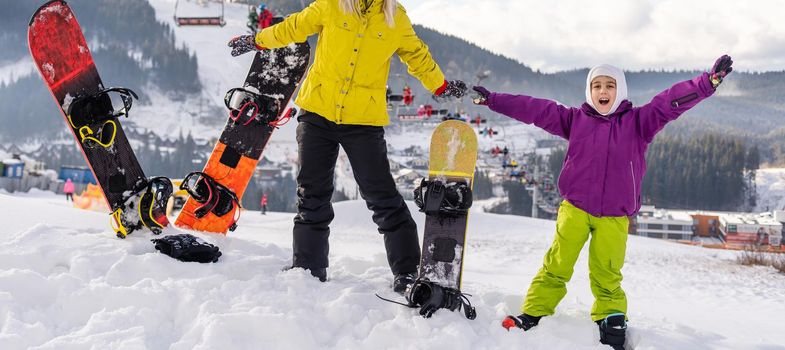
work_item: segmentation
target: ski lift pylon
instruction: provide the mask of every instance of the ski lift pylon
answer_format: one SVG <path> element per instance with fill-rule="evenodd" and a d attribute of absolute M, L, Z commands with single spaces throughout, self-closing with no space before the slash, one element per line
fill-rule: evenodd
<path fill-rule="evenodd" d="M 209 0 L 206 2 L 213 2 L 220 3 L 221 7 L 221 12 L 220 16 L 178 16 L 178 7 L 180 4 L 181 0 L 176 0 L 175 4 L 174 19 L 176 26 L 219 26 L 223 27 L 226 23 L 224 17 L 224 0 Z M 184 0 L 189 1 L 191 0 Z"/>

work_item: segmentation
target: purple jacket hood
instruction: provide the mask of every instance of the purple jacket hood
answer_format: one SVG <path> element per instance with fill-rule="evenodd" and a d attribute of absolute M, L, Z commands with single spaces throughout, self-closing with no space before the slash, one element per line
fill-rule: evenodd
<path fill-rule="evenodd" d="M 714 91 L 708 77 L 706 73 L 689 80 L 680 82 L 655 96 L 649 104 L 634 108 L 629 100 L 624 100 L 615 112 L 603 117 L 585 102 L 580 108 L 565 107 L 553 101 L 528 96 L 493 93 L 488 97 L 488 105 L 492 110 L 528 124 L 533 124 L 550 133 L 568 139 L 568 147 L 559 181 L 559 189 L 562 197 L 577 207 L 595 216 L 632 216 L 641 208 L 640 191 L 643 177 L 646 171 L 645 152 L 656 134 L 669 122 L 676 119 L 683 113 L 704 99 L 712 95 Z"/>

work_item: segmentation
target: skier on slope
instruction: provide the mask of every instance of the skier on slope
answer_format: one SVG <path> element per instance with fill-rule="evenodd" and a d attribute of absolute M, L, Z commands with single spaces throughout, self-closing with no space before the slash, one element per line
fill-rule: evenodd
<path fill-rule="evenodd" d="M 283 47 L 293 42 L 304 42 L 309 35 L 320 34 L 314 61 L 295 101 L 303 109 L 298 117 L 297 137 L 300 168 L 297 176 L 298 188 L 298 213 L 294 218 L 293 241 L 293 267 L 305 268 L 322 282 L 327 280 L 330 223 L 335 215 L 331 205 L 334 171 L 340 145 L 347 153 L 362 197 L 373 214 L 374 221 L 383 235 L 389 264 L 394 275 L 393 289 L 400 294 L 413 282 L 420 258 L 420 249 L 416 225 L 402 197 L 398 192 L 390 172 L 383 126 L 389 123 L 385 98 L 391 57 L 396 53 L 409 68 L 409 72 L 421 81 L 425 88 L 437 96 L 460 97 L 466 93 L 466 85 L 460 81 L 447 81 L 438 65 L 432 58 L 426 45 L 418 38 L 404 9 L 396 0 L 316 0 L 303 10 L 260 32 L 255 37 L 247 35 L 236 37 L 229 42 L 235 56 L 254 50 Z"/>
<path fill-rule="evenodd" d="M 634 215 L 640 208 L 640 190 L 645 168 L 645 151 L 657 133 L 668 123 L 704 99 L 712 95 L 725 76 L 731 72 L 732 59 L 725 55 L 717 59 L 711 70 L 692 79 L 678 83 L 654 97 L 651 103 L 635 108 L 627 98 L 627 87 L 624 73 L 621 69 L 608 65 L 601 65 L 590 69 L 586 83 L 586 102 L 579 108 L 564 107 L 553 101 L 535 98 L 529 96 L 492 93 L 480 85 L 473 88 L 479 95 L 475 102 L 527 124 L 533 124 L 548 132 L 568 140 L 569 146 L 559 180 L 559 189 L 564 200 L 560 205 L 556 225 L 556 236 L 544 259 L 542 267 L 531 283 L 519 316 L 508 316 L 502 324 L 506 328 L 518 327 L 527 330 L 537 325 L 542 316 L 552 315 L 557 305 L 566 293 L 566 284 L 571 278 L 574 265 L 583 246 L 591 234 L 589 246 L 589 276 L 595 301 L 591 311 L 591 318 L 598 324 L 602 343 L 621 350 L 625 340 L 627 300 L 621 285 L 629 222 L 628 217 Z"/>
<path fill-rule="evenodd" d="M 75 186 L 71 179 L 69 178 L 68 177 L 64 185 L 63 191 L 66 197 L 67 202 L 69 200 L 73 202 L 73 195 L 75 191 Z"/>
<path fill-rule="evenodd" d="M 256 33 L 259 21 L 258 13 L 257 12 L 255 7 L 251 6 L 248 7 L 250 7 L 248 15 L 248 20 L 246 25 L 249 29 L 251 33 Z"/>
<path fill-rule="evenodd" d="M 273 17 L 273 13 L 267 8 L 265 3 L 261 3 L 258 7 L 258 32 L 268 27 L 272 24 Z"/>

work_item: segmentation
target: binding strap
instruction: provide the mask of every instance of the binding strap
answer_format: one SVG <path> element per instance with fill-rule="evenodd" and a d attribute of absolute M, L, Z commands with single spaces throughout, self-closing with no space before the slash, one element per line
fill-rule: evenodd
<path fill-rule="evenodd" d="M 111 219 L 110 220 L 110 225 L 115 232 L 118 238 L 124 239 L 129 233 L 128 228 L 123 223 L 123 212 L 122 208 L 118 208 L 110 214 Z"/>
<path fill-rule="evenodd" d="M 154 209 L 165 208 L 169 199 L 173 192 L 173 186 L 170 179 L 163 177 L 155 177 L 148 180 L 142 191 L 145 191 L 140 198 L 138 209 L 139 218 L 143 225 L 155 233 L 160 233 L 160 229 L 168 225 L 168 221 L 165 210 L 159 211 L 157 216 Z"/>
<path fill-rule="evenodd" d="M 245 88 L 232 88 L 225 94 L 224 101 L 226 106 L 230 111 L 230 120 L 239 125 L 245 126 L 254 121 L 260 122 L 265 125 L 269 125 L 274 127 L 278 120 L 278 115 L 282 107 L 280 99 L 276 99 Z"/>
<path fill-rule="evenodd" d="M 103 121 L 124 116 L 128 117 L 134 99 L 138 99 L 138 95 L 130 89 L 119 87 L 110 87 L 99 91 L 90 95 L 84 95 L 78 96 L 69 103 L 64 109 L 73 127 L 76 128 L 80 126 L 97 123 Z M 118 96 L 121 100 L 112 99 L 113 96 Z"/>
<path fill-rule="evenodd" d="M 237 227 L 236 223 L 239 219 L 241 205 L 239 200 L 233 191 L 217 182 L 210 176 L 202 172 L 193 172 L 184 177 L 179 189 L 186 190 L 193 199 L 201 205 L 196 208 L 194 213 L 197 218 L 201 218 L 212 212 L 215 216 L 221 217 L 234 210 L 232 221 L 228 230 L 233 231 Z"/>
<path fill-rule="evenodd" d="M 420 212 L 424 212 L 427 215 L 441 215 L 453 217 L 467 214 L 472 204 L 472 194 L 471 190 L 465 182 L 450 181 L 445 183 L 438 179 L 432 180 L 422 179 L 419 186 L 414 191 L 414 200 L 416 205 L 420 208 Z"/>
<path fill-rule="evenodd" d="M 80 141 L 84 146 L 91 149 L 96 148 L 99 146 L 106 148 L 108 148 L 112 146 L 114 142 L 117 130 L 117 124 L 112 120 L 107 120 L 95 131 L 88 126 L 81 126 L 78 130 Z M 111 127 L 111 129 L 104 129 L 107 127 Z M 107 133 L 106 130 L 112 130 Z"/>
<path fill-rule="evenodd" d="M 165 214 L 165 208 L 169 199 L 173 192 L 173 186 L 170 180 L 165 177 L 153 177 L 148 179 L 142 178 L 137 181 L 130 193 L 122 198 L 123 206 L 117 209 L 111 213 L 111 217 L 110 224 L 119 238 L 124 238 L 129 234 L 135 230 L 144 227 L 148 228 L 155 234 L 159 234 L 162 228 L 168 226 L 168 220 Z M 132 209 L 136 206 L 138 222 L 134 223 L 125 222 L 124 209 Z M 139 196 L 138 203 L 128 202 L 133 198 Z"/>
<path fill-rule="evenodd" d="M 77 131 L 81 143 L 88 148 L 95 148 L 99 146 L 107 148 L 113 144 L 118 128 L 115 119 L 121 116 L 127 116 L 133 104 L 133 100 L 138 98 L 135 92 L 127 88 L 111 87 L 89 95 L 78 96 L 69 103 L 64 109 L 70 126 Z M 112 96 L 119 96 L 120 101 L 116 102 L 117 98 L 113 99 Z"/>
<path fill-rule="evenodd" d="M 412 308 L 419 308 L 419 314 L 425 318 L 430 318 L 438 309 L 447 309 L 451 311 L 459 310 L 463 309 L 466 318 L 472 320 L 477 316 L 475 307 L 472 306 L 469 298 L 470 294 L 463 293 L 456 289 L 452 288 L 443 287 L 438 284 L 423 278 L 419 278 L 405 291 L 406 304 L 387 299 L 376 294 L 377 297 L 383 300 Z"/>

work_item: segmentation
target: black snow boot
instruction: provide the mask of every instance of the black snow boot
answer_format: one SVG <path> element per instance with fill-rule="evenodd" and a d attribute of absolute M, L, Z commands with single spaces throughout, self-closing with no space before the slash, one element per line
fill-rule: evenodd
<path fill-rule="evenodd" d="M 393 291 L 403 296 L 409 286 L 413 284 L 416 278 L 416 273 L 403 273 L 395 275 L 393 283 Z"/>
<path fill-rule="evenodd" d="M 627 326 L 624 313 L 616 313 L 608 316 L 605 319 L 596 321 L 599 327 L 600 335 L 600 342 L 610 346 L 615 350 L 624 350 L 624 345 L 626 337 L 626 330 Z"/>
<path fill-rule="evenodd" d="M 516 327 L 526 331 L 538 325 L 539 321 L 542 316 L 532 316 L 524 313 L 518 316 L 509 315 L 502 321 L 502 326 L 509 331 L 511 328 Z"/>

